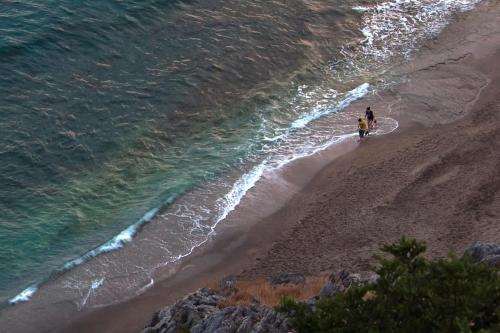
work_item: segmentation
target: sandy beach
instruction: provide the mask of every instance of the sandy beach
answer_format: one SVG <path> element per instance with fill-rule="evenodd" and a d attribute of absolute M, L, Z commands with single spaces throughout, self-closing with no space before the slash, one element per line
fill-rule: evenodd
<path fill-rule="evenodd" d="M 444 257 L 450 252 L 460 253 L 475 241 L 500 242 L 500 174 L 498 167 L 500 160 L 500 32 L 500 1 L 484 1 L 474 11 L 462 13 L 436 38 L 428 42 L 410 63 L 391 70 L 391 75 L 402 78 L 400 84 L 351 104 L 349 110 L 361 113 L 368 104 L 374 111 L 383 110 L 400 123 L 398 129 L 391 134 L 369 137 L 359 144 L 353 138 L 314 155 L 291 163 L 280 175 L 280 187 L 271 190 L 265 186 L 252 189 L 238 208 L 224 221 L 217 226 L 216 235 L 191 255 L 165 269 L 164 278 L 140 295 L 121 303 L 78 313 L 53 310 L 50 316 L 28 318 L 29 304 L 5 311 L 0 321 L 16 323 L 12 332 L 139 332 L 149 321 L 154 312 L 197 288 L 214 285 L 225 276 L 236 275 L 245 280 L 286 272 L 313 275 L 326 271 L 346 269 L 352 272 L 367 272 L 374 263 L 373 256 L 382 244 L 394 241 L 405 235 L 427 242 L 430 257 Z"/>

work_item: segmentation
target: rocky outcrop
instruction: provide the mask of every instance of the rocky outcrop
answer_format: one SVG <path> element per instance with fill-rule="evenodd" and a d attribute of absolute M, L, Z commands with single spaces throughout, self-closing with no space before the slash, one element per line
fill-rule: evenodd
<path fill-rule="evenodd" d="M 218 292 L 208 288 L 200 289 L 155 314 L 149 326 L 144 329 L 142 333 L 179 333 L 183 332 L 200 333 L 287 333 L 292 332 L 287 319 L 283 314 L 277 312 L 271 307 L 260 304 L 254 299 L 252 304 L 233 306 L 221 308 L 224 303 L 237 291 L 237 279 L 233 275 L 220 280 Z M 358 274 L 351 274 L 345 271 L 340 271 L 329 275 L 327 283 L 321 289 L 318 295 L 305 301 L 305 303 L 314 309 L 319 299 L 323 297 L 330 297 L 346 291 L 355 283 L 372 283 L 377 281 L 378 277 L 375 273 L 362 277 Z M 470 256 L 474 262 L 500 266 L 500 245 L 477 242 L 466 250 L 464 255 Z M 271 285 L 291 284 L 302 285 L 307 281 L 303 275 L 295 274 L 282 274 L 268 279 Z"/>
<path fill-rule="evenodd" d="M 226 298 L 217 294 L 212 290 L 207 288 L 203 288 L 177 302 L 172 306 L 167 307 L 157 313 L 148 327 L 143 330 L 143 333 L 177 333 L 181 332 L 202 333 L 282 333 L 289 332 L 289 329 L 286 318 L 281 314 L 276 313 L 272 308 L 263 305 L 257 304 L 234 306 L 221 309 L 217 305 Z"/>
<path fill-rule="evenodd" d="M 253 304 L 249 304 L 219 308 L 236 290 L 236 280 L 233 275 L 220 280 L 218 292 L 208 288 L 201 289 L 191 294 L 156 313 L 148 327 L 144 329 L 142 333 L 177 333 L 181 332 L 202 333 L 287 333 L 291 332 L 287 319 L 283 314 L 277 312 L 271 307 L 260 304 L 255 300 Z M 305 301 L 307 305 L 314 307 L 321 296 L 332 296 L 339 292 L 345 292 L 353 283 L 370 281 L 377 278 L 373 277 L 363 279 L 357 274 L 351 274 L 345 271 L 330 274 L 327 284 L 321 290 L 320 294 Z M 271 285 L 291 284 L 300 285 L 306 282 L 305 276 L 297 274 L 281 274 L 267 279 Z"/>
<path fill-rule="evenodd" d="M 284 273 L 286 274 L 282 274 L 275 276 L 273 276 L 268 279 L 270 284 L 272 285 L 289 284 L 294 284 L 296 285 L 301 284 L 305 284 L 306 280 L 305 276 L 300 274 L 288 273 Z"/>
<path fill-rule="evenodd" d="M 345 271 L 341 271 L 340 273 L 334 273 L 330 274 L 329 279 L 325 286 L 320 290 L 319 297 L 330 297 L 340 292 L 342 292 L 349 288 L 352 283 L 359 280 L 358 276 L 352 275 Z"/>
<path fill-rule="evenodd" d="M 221 296 L 215 294 L 211 289 L 203 288 L 189 295 L 183 299 L 177 302 L 172 306 L 167 307 L 161 310 L 153 319 L 149 328 L 147 328 L 142 332 L 170 332 L 175 333 L 184 328 L 187 328 L 195 326 L 219 310 L 217 307 L 218 302 L 222 300 Z"/>
<path fill-rule="evenodd" d="M 144 329 L 142 333 L 177 333 L 181 332 L 202 333 L 286 333 L 291 332 L 287 319 L 283 314 L 277 312 L 271 307 L 260 304 L 255 300 L 252 304 L 224 307 L 220 307 L 236 290 L 236 280 L 233 275 L 220 280 L 218 292 L 208 288 L 201 289 L 191 294 L 156 313 L 148 327 Z M 362 281 L 359 275 L 342 271 L 338 273 L 330 273 L 328 282 L 321 291 L 321 296 L 333 296 L 336 292 L 345 292 L 353 283 Z M 305 276 L 298 274 L 281 274 L 267 279 L 271 285 L 293 284 L 302 286 L 306 281 Z M 316 296 L 306 301 L 313 308 L 320 297 Z"/>
<path fill-rule="evenodd" d="M 494 266 L 500 266 L 500 245 L 489 243 L 476 242 L 470 247 L 465 251 L 465 255 L 469 255 L 475 263 L 483 263 Z"/>

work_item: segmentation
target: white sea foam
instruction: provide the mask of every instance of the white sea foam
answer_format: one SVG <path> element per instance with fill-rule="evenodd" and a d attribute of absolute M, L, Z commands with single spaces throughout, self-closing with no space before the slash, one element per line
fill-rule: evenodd
<path fill-rule="evenodd" d="M 14 297 L 9 300 L 8 303 L 13 305 L 16 304 L 30 300 L 33 295 L 35 294 L 38 289 L 38 285 L 33 285 L 25 289 L 20 293 Z"/>
<path fill-rule="evenodd" d="M 361 54 L 385 61 L 398 52 L 411 52 L 418 40 L 437 33 L 445 26 L 449 13 L 458 10 L 469 10 L 481 0 L 441 0 L 435 1 L 427 0 L 415 1 L 397 0 L 378 4 L 372 7 L 367 6 L 363 7 L 359 6 L 353 9 L 363 12 L 363 21 L 366 25 L 361 28 L 365 38 L 362 44 L 362 50 Z M 261 178 L 267 169 L 280 168 L 294 160 L 311 155 L 330 146 L 335 143 L 354 137 L 356 132 L 334 136 L 317 144 L 284 150 L 283 155 L 269 157 L 255 166 L 236 181 L 225 195 L 216 201 L 218 212 L 208 232 L 203 239 L 194 242 L 188 251 L 177 256 L 174 260 L 182 258 L 192 253 L 195 248 L 205 243 L 214 232 L 217 224 L 226 218 L 240 203 L 246 194 Z M 340 102 L 334 105 L 324 103 L 314 108 L 309 112 L 302 115 L 291 124 L 289 130 L 277 136 L 266 138 L 271 145 L 280 144 L 285 145 L 296 132 L 306 128 L 312 122 L 320 118 L 337 112 L 345 108 L 368 93 L 369 83 L 364 83 L 346 94 Z M 151 209 L 142 218 L 99 247 L 88 252 L 82 256 L 65 264 L 63 269 L 70 269 L 100 254 L 121 248 L 126 243 L 131 241 L 141 226 L 151 220 L 157 213 L 159 209 Z M 36 292 L 38 287 L 34 285 L 27 288 L 16 296 L 9 300 L 10 305 L 29 300 Z M 93 280 L 82 302 L 82 306 L 86 304 L 89 298 L 104 282 L 104 278 Z M 387 118 L 387 130 L 378 129 L 374 134 L 383 134 L 395 130 L 398 125 L 394 119 Z M 194 212 L 191 216 L 196 216 L 196 211 L 211 211 L 208 207 L 187 207 Z M 364 61 L 354 61 L 346 54 L 349 62 L 359 67 Z M 303 98 L 310 100 L 317 97 L 305 92 Z M 152 278 L 149 283 L 140 290 L 144 290 L 154 283 Z M 201 219 L 194 224 L 200 228 Z M 306 85 L 299 88 L 306 91 Z M 416 29 L 417 25 L 425 27 Z"/>
<path fill-rule="evenodd" d="M 246 194 L 262 177 L 266 169 L 276 169 L 296 159 L 310 155 L 332 144 L 353 136 L 355 134 L 349 134 L 335 137 L 319 146 L 309 147 L 300 151 L 291 151 L 289 156 L 283 159 L 275 156 L 274 163 L 270 163 L 269 157 L 256 165 L 248 172 L 239 177 L 226 194 L 214 202 L 218 212 L 206 236 L 192 245 L 188 251 L 177 256 L 174 262 L 189 255 L 198 247 L 204 244 L 215 231 L 216 226 L 228 216 L 240 203 Z M 131 242 L 134 236 L 142 225 L 150 221 L 158 212 L 157 208 L 149 211 L 139 220 L 102 245 L 86 253 L 82 256 L 66 263 L 62 269 L 67 270 L 73 268 L 101 254 L 119 249 L 126 243 Z M 368 94 L 369 84 L 364 82 L 363 84 L 348 92 L 340 102 L 334 105 L 318 107 L 311 112 L 297 119 L 290 127 L 295 132 L 317 119 L 337 112 L 349 106 L 353 102 Z M 189 218 L 196 228 L 202 229 L 201 223 L 212 210 L 199 204 L 195 207 L 177 207 L 177 213 L 172 213 L 177 217 Z M 93 281 L 88 290 L 82 297 L 79 307 L 83 308 L 93 294 L 104 282 L 104 277 Z M 28 300 L 36 292 L 37 288 L 24 291 L 14 299 L 18 302 Z M 272 141 L 282 141 L 286 145 L 287 138 L 293 135 L 292 131 L 288 131 Z M 155 281 L 151 278 L 150 282 L 141 288 L 140 291 L 147 290 Z"/>
<path fill-rule="evenodd" d="M 304 139 L 307 134 L 309 125 L 319 119 L 336 113 L 344 109 L 357 100 L 365 96 L 369 91 L 370 87 L 369 83 L 364 83 L 345 94 L 343 99 L 336 103 L 332 103 L 338 96 L 338 92 L 332 91 L 330 95 L 324 97 L 320 91 L 317 95 L 306 86 L 299 86 L 299 95 L 304 99 L 310 102 L 318 102 L 316 107 L 312 108 L 310 112 L 300 112 L 298 118 L 293 121 L 288 129 L 284 129 L 281 133 L 265 136 L 264 140 L 268 146 L 262 153 L 267 157 L 259 162 L 250 170 L 238 178 L 215 203 L 215 207 L 211 204 L 195 200 L 189 203 L 171 207 L 173 211 L 164 215 L 173 215 L 179 222 L 198 230 L 190 234 L 186 239 L 190 244 L 187 250 L 180 254 L 174 255 L 175 251 L 169 250 L 173 256 L 166 262 L 157 266 L 161 266 L 188 256 L 198 247 L 207 242 L 214 232 L 217 225 L 226 218 L 241 202 L 250 189 L 254 187 L 267 171 L 282 167 L 290 162 L 316 153 L 327 148 L 332 145 L 355 137 L 357 133 L 347 131 L 346 133 L 323 138 L 314 142 L 309 142 Z M 398 12 L 402 7 L 412 5 L 407 1 L 396 1 L 382 4 L 375 7 L 356 8 L 364 13 L 366 25 L 362 31 L 366 38 L 361 45 L 363 56 L 371 55 L 375 58 L 387 59 L 400 49 L 408 48 L 414 41 L 411 31 L 412 27 L 404 11 Z M 114 238 L 100 247 L 81 258 L 85 260 L 90 257 L 122 247 L 124 243 L 131 241 L 133 236 L 142 223 L 140 221 L 125 230 Z M 396 121 L 390 118 L 385 119 L 379 118 L 381 127 L 371 135 L 385 134 L 394 131 L 398 125 Z M 430 15 L 418 14 L 417 20 L 424 21 Z M 156 211 L 146 215 L 144 220 L 149 220 L 155 215 Z M 153 284 L 152 280 L 139 290 L 148 289 Z M 354 66 L 359 66 L 360 61 L 351 60 Z M 433 30 L 427 27 L 427 31 L 437 31 L 433 22 Z M 422 12 L 427 14 L 429 10 Z"/>
<path fill-rule="evenodd" d="M 198 247 L 205 243 L 215 231 L 216 226 L 228 216 L 239 204 L 249 190 L 256 185 L 266 171 L 282 167 L 292 161 L 315 153 L 326 148 L 332 144 L 340 142 L 356 135 L 354 132 L 348 134 L 335 136 L 319 145 L 313 145 L 290 150 L 286 156 L 270 156 L 256 165 L 248 172 L 240 176 L 225 194 L 215 202 L 217 213 L 207 234 L 201 239 L 193 244 L 188 251 L 177 256 L 174 261 L 178 260 L 189 255 Z M 138 221 L 121 232 L 106 243 L 78 258 L 66 263 L 63 269 L 70 269 L 100 254 L 121 248 L 126 243 L 132 241 L 133 237 L 141 226 L 151 220 L 157 214 L 158 208 L 149 211 Z M 344 99 L 331 107 L 323 107 L 310 113 L 299 119 L 305 125 L 292 127 L 294 131 L 289 131 L 281 137 L 283 145 L 301 129 L 313 121 L 346 108 L 354 101 L 362 97 L 368 93 L 369 83 L 364 83 L 346 94 Z M 179 206 L 174 216 L 186 218 L 193 222 L 196 228 L 202 228 L 201 223 L 212 210 L 198 203 L 195 207 Z M 90 286 L 81 286 L 76 289 L 89 289 L 81 295 L 83 296 L 78 307 L 83 308 L 88 302 L 90 298 L 104 282 L 104 277 L 93 281 Z M 36 291 L 36 287 L 30 287 L 11 300 L 11 304 L 29 300 Z M 144 291 L 152 285 L 154 280 L 152 278 L 149 283 L 142 287 L 139 291 Z"/>
<path fill-rule="evenodd" d="M 177 261 L 190 255 L 197 248 L 206 243 L 215 232 L 216 226 L 228 216 L 230 212 L 234 210 L 239 204 L 245 195 L 258 181 L 261 178 L 266 167 L 266 160 L 253 167 L 249 172 L 248 172 L 239 177 L 228 192 L 222 197 L 215 201 L 218 209 L 218 213 L 215 219 L 215 223 L 210 226 L 210 230 L 205 237 L 191 246 L 189 250 L 186 252 L 177 256 L 174 261 Z M 209 210 L 205 207 L 189 207 L 193 212 L 199 210 Z"/>
<path fill-rule="evenodd" d="M 82 309 L 86 304 L 88 300 L 95 291 L 97 289 L 103 284 L 105 279 L 104 278 L 100 278 L 93 281 L 90 286 L 87 293 L 83 299 L 80 305 L 79 304 L 79 309 Z"/>
<path fill-rule="evenodd" d="M 329 140 L 326 141 L 322 144 L 306 147 L 304 149 L 298 150 L 284 157 L 282 156 L 274 161 L 269 166 L 270 169 L 280 169 L 286 165 L 296 160 L 313 155 L 332 146 L 332 145 L 340 143 L 347 139 L 355 137 L 358 134 L 354 133 L 347 134 L 334 136 Z"/>
<path fill-rule="evenodd" d="M 298 151 L 290 150 L 290 155 L 283 157 L 274 156 L 274 162 L 272 155 L 252 168 L 250 171 L 244 174 L 236 181 L 228 192 L 221 198 L 216 201 L 216 206 L 220 209 L 215 223 L 212 227 L 212 231 L 219 222 L 225 219 L 239 204 L 248 191 L 260 180 L 267 169 L 276 169 L 296 159 L 311 155 L 334 144 L 356 135 L 356 132 L 343 135 L 335 136 L 321 145 L 313 146 L 309 149 Z M 364 83 L 348 92 L 342 100 L 334 105 L 320 107 L 301 117 L 292 123 L 290 128 L 297 130 L 304 127 L 313 121 L 325 116 L 330 115 L 346 108 L 353 102 L 363 97 L 368 93 L 370 84 Z M 278 137 L 286 142 L 287 137 L 293 135 L 292 131 Z"/>
<path fill-rule="evenodd" d="M 150 281 L 138 290 L 137 294 L 140 294 L 151 287 L 154 283 L 154 279 L 152 278 L 150 278 Z"/>
<path fill-rule="evenodd" d="M 330 114 L 334 113 L 346 108 L 348 106 L 353 102 L 361 98 L 367 94 L 369 86 L 369 83 L 363 83 L 363 84 L 352 90 L 347 93 L 345 97 L 341 102 L 334 106 L 320 106 L 316 107 L 313 111 L 304 115 L 295 121 L 291 124 L 291 128 L 295 129 L 304 127 L 312 121 L 324 116 Z"/>
<path fill-rule="evenodd" d="M 220 207 L 220 211 L 219 215 L 216 220 L 214 227 L 221 221 L 225 219 L 231 211 L 235 209 L 247 192 L 247 191 L 253 187 L 262 176 L 266 165 L 266 161 L 264 161 L 252 168 L 251 171 L 245 174 L 239 178 L 228 193 L 223 197 L 217 200 L 217 206 Z"/>
<path fill-rule="evenodd" d="M 93 257 L 95 257 L 103 253 L 109 252 L 120 248 L 126 243 L 132 241 L 133 237 L 137 232 L 141 226 L 148 222 L 155 216 L 158 211 L 158 207 L 147 212 L 140 220 L 135 223 L 131 225 L 107 242 L 100 246 L 88 252 L 82 256 L 66 263 L 64 266 L 64 270 L 70 269 L 78 265 L 79 265 Z"/>
<path fill-rule="evenodd" d="M 79 265 L 90 259 L 103 253 L 112 251 L 121 248 L 126 243 L 132 241 L 133 237 L 141 226 L 151 220 L 159 210 L 156 208 L 149 211 L 138 221 L 124 230 L 116 236 L 107 242 L 97 248 L 90 251 L 80 257 L 68 262 L 63 266 L 63 270 L 67 270 Z M 20 293 L 8 301 L 12 305 L 27 301 L 39 290 L 36 284 L 25 289 Z M 84 298 L 82 306 L 85 304 L 92 291 L 100 287 L 104 281 L 104 277 L 94 281 L 91 285 L 88 294 Z"/>
<path fill-rule="evenodd" d="M 372 57 L 379 61 L 390 61 L 392 56 L 401 55 L 408 57 L 423 40 L 436 35 L 446 26 L 453 12 L 471 10 L 481 0 L 395 0 L 380 3 L 370 6 L 357 6 L 352 9 L 363 13 L 362 21 L 364 24 L 361 30 L 366 39 L 362 42 L 361 55 Z"/>

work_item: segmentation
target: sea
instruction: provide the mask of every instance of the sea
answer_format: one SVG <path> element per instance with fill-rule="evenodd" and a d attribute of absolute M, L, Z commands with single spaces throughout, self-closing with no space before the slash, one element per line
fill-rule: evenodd
<path fill-rule="evenodd" d="M 72 277 L 56 288 L 74 293 L 79 307 L 101 305 L 118 300 L 124 289 L 135 295 L 153 284 L 153 272 L 190 254 L 213 234 L 216 226 L 236 208 L 245 195 L 266 173 L 356 135 L 356 120 L 342 112 L 353 102 L 384 89 L 398 80 L 390 75 L 392 67 L 410 60 L 424 43 L 438 34 L 459 13 L 473 9 L 478 0 L 143 0 L 139 1 L 10 0 L 0 2 L 0 303 L 3 308 L 30 301 L 44 285 L 67 273 Z M 395 131 L 398 122 L 388 117 L 380 119 L 379 135 Z M 144 228 L 151 224 L 155 231 L 139 240 Z"/>

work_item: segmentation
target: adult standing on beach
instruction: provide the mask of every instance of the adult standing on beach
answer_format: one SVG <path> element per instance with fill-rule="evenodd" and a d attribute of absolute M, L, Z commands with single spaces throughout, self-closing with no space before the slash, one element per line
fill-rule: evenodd
<path fill-rule="evenodd" d="M 373 128 L 374 126 L 374 114 L 370 107 L 370 106 L 366 108 L 365 117 L 368 123 L 368 128 L 369 130 Z"/>

